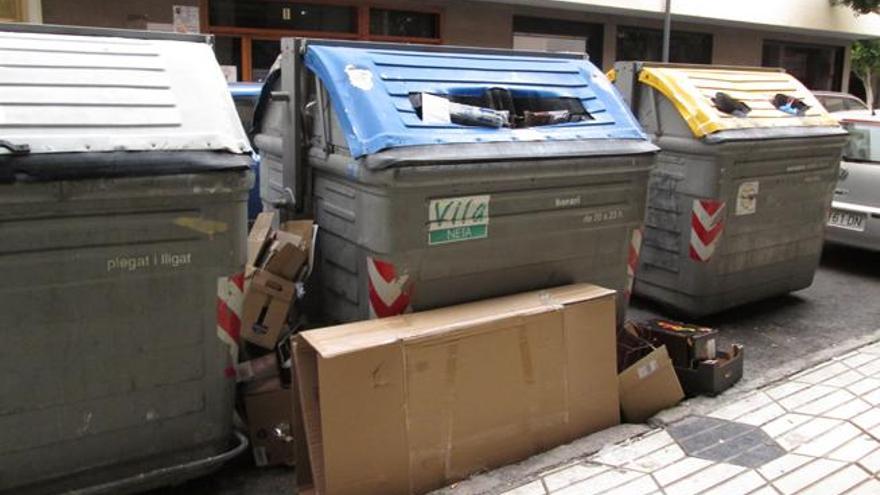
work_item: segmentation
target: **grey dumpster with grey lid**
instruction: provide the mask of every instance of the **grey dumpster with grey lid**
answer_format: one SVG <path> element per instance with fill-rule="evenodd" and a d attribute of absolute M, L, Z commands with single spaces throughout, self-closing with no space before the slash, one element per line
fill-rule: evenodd
<path fill-rule="evenodd" d="M 209 471 L 247 446 L 246 439 L 232 431 L 234 380 L 229 377 L 231 321 L 245 256 L 247 190 L 252 182 L 248 144 L 210 46 L 203 37 L 181 37 L 95 30 L 19 26 L 0 29 L 0 48 L 7 66 L 0 74 L 3 87 L 0 108 L 0 248 L 0 332 L 4 343 L 0 352 L 0 493 L 49 493 L 83 489 L 80 493 L 122 493 L 177 482 Z"/>
<path fill-rule="evenodd" d="M 621 291 L 621 300 L 628 287 L 627 264 L 630 247 L 643 218 L 646 183 L 655 150 L 603 74 L 582 57 L 454 47 L 427 47 L 288 39 L 282 41 L 282 54 L 269 77 L 257 111 L 255 143 L 261 154 L 261 193 L 266 207 L 281 209 L 288 216 L 312 213 L 320 226 L 315 281 L 325 316 L 340 322 L 378 317 L 574 282 L 591 282 Z M 418 106 L 427 97 L 506 112 L 511 126 L 499 128 L 459 124 L 447 113 L 448 120 L 429 120 L 427 110 Z M 525 127 L 520 124 L 543 111 L 569 111 L 566 123 Z"/>
<path fill-rule="evenodd" d="M 650 181 L 644 238 L 634 292 L 687 316 L 698 317 L 810 286 L 822 251 L 824 226 L 836 180 L 845 133 L 806 88 L 782 69 L 676 65 L 620 61 L 615 67 L 615 84 L 634 109 L 643 126 L 661 149 Z M 787 113 L 772 103 L 778 93 L 797 98 L 810 107 L 801 115 Z M 727 113 L 713 103 L 721 92 L 751 108 L 745 115 Z"/>

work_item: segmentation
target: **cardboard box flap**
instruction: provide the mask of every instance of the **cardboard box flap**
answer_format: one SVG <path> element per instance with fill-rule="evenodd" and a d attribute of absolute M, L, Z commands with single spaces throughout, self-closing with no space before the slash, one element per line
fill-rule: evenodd
<path fill-rule="evenodd" d="M 247 266 L 253 266 L 262 255 L 271 238 L 273 224 L 275 220 L 275 214 L 272 212 L 262 212 L 256 218 L 248 236 L 247 245 Z"/>
<path fill-rule="evenodd" d="M 445 334 L 458 328 L 467 328 L 517 316 L 524 316 L 544 312 L 578 302 L 612 296 L 615 291 L 588 284 L 578 284 L 530 292 L 509 296 L 381 319 L 352 323 L 302 332 L 301 335 L 318 354 L 327 358 L 395 342 L 429 338 L 436 334 Z"/>
<path fill-rule="evenodd" d="M 620 401 L 625 419 L 631 422 L 643 422 L 658 412 L 669 407 L 676 405 L 684 398 L 684 394 L 665 346 L 660 346 L 650 353 L 622 372 L 619 376 Z"/>

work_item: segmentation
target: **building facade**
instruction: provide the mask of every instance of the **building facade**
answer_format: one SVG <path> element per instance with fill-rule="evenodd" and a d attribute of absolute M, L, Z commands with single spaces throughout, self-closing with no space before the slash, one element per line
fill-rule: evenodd
<path fill-rule="evenodd" d="M 197 7 L 199 30 L 215 34 L 218 58 L 238 80 L 258 80 L 263 78 L 278 52 L 280 37 L 301 36 L 365 40 L 586 52 L 596 64 L 608 70 L 615 60 L 660 60 L 661 53 L 664 0 L 303 0 L 0 0 L 0 5 L 27 16 L 21 19 L 49 23 L 131 28 L 172 29 L 174 6 Z M 680 62 L 785 67 L 811 88 L 825 90 L 849 90 L 849 47 L 854 40 L 880 36 L 880 15 L 856 16 L 849 8 L 832 6 L 828 0 L 672 0 L 671 61 Z"/>

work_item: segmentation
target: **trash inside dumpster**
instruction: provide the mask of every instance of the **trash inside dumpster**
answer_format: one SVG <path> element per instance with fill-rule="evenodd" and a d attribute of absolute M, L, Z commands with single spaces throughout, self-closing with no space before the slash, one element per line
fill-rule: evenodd
<path fill-rule="evenodd" d="M 655 149 L 602 73 L 580 56 L 492 50 L 286 39 L 257 110 L 255 142 L 261 154 L 264 205 L 290 217 L 311 213 L 320 227 L 314 278 L 325 315 L 339 322 L 386 316 L 573 282 L 590 282 L 617 290 L 622 300 L 628 291 L 628 262 L 636 263 L 647 179 Z"/>
<path fill-rule="evenodd" d="M 238 331 L 224 315 L 238 314 L 245 250 L 247 192 L 252 182 L 250 148 L 206 37 L 140 33 L 126 39 L 101 30 L 14 25 L 0 27 L 0 48 L 4 50 L 3 99 L 14 102 L 0 113 L 4 146 L 0 147 L 0 270 L 4 275 L 0 318 L 6 374 L 0 385 L 0 491 L 14 493 L 50 493 L 85 488 L 91 493 L 122 493 L 180 481 L 209 471 L 246 447 L 246 440 L 232 432 L 234 389 L 228 343 Z"/>
<path fill-rule="evenodd" d="M 637 294 L 656 301 L 684 315 L 696 317 L 810 286 L 818 264 L 823 242 L 823 228 L 834 189 L 845 133 L 801 83 L 780 69 L 705 66 L 624 62 L 615 65 L 615 83 L 661 151 L 650 180 L 643 246 L 634 289 Z"/>

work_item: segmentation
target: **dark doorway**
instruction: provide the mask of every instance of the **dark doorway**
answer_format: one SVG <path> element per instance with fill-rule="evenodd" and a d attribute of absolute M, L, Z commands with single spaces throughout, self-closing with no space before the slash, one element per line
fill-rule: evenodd
<path fill-rule="evenodd" d="M 811 90 L 840 91 L 842 83 L 842 78 L 844 51 L 844 47 L 827 46 L 775 41 L 765 41 L 763 47 L 762 65 L 766 67 L 781 67 L 793 75 Z"/>

